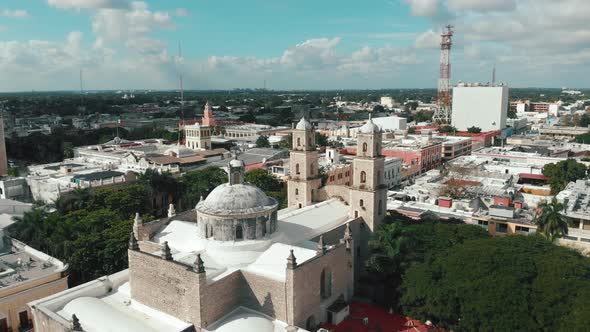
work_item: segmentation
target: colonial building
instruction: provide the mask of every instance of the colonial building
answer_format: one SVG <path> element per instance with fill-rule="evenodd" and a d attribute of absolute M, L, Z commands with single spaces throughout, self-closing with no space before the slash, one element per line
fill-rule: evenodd
<path fill-rule="evenodd" d="M 185 133 L 186 147 L 197 150 L 207 150 L 211 148 L 211 134 L 212 128 L 208 126 L 197 123 L 191 125 L 186 125 L 184 128 Z"/>
<path fill-rule="evenodd" d="M 129 241 L 129 269 L 91 282 L 30 304 L 38 331 L 206 331 L 227 332 L 232 331 L 289 332 L 313 330 L 322 322 L 337 324 L 348 315 L 349 304 L 368 252 L 368 240 L 385 215 L 386 186 L 382 183 L 383 159 L 380 153 L 381 131 L 369 120 L 360 135 L 362 149 L 354 162 L 355 171 L 352 185 L 332 185 L 322 187 L 318 175 L 313 126 L 303 118 L 293 131 L 293 147 L 291 165 L 299 165 L 299 173 L 288 180 L 289 208 L 278 211 L 278 202 L 253 185 L 244 182 L 245 165 L 241 160 L 233 159 L 227 164 L 228 182 L 217 187 L 193 209 L 179 214 L 170 206 L 167 218 L 144 223 L 137 215 Z"/>

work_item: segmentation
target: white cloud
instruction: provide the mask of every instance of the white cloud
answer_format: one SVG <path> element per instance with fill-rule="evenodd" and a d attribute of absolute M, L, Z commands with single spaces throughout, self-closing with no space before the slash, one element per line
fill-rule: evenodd
<path fill-rule="evenodd" d="M 440 46 L 440 34 L 435 33 L 432 29 L 429 30 L 424 32 L 417 36 L 415 43 L 415 47 L 421 49 L 428 49 L 439 48 Z"/>
<path fill-rule="evenodd" d="M 0 12 L 0 16 L 18 18 L 25 18 L 29 17 L 28 11 L 19 9 L 13 10 L 5 9 L 1 11 Z"/>
<path fill-rule="evenodd" d="M 440 0 L 404 0 L 404 2 L 410 6 L 412 15 L 416 16 L 429 17 L 433 17 L 439 14 L 441 5 Z"/>
<path fill-rule="evenodd" d="M 296 67 L 301 70 L 309 70 L 316 69 L 335 64 L 337 60 L 335 52 L 335 47 L 340 43 L 341 39 L 337 37 L 332 39 L 324 38 L 307 40 L 304 42 L 291 47 L 284 51 L 280 59 L 281 64 L 290 67 Z"/>
<path fill-rule="evenodd" d="M 450 10 L 455 11 L 474 11 L 478 12 L 499 11 L 513 11 L 516 7 L 516 0 L 448 0 L 447 6 Z"/>
<path fill-rule="evenodd" d="M 106 9 L 104 8 L 113 9 L 125 9 L 130 8 L 130 2 L 127 0 L 47 0 L 48 4 L 55 7 L 62 9 Z"/>
<path fill-rule="evenodd" d="M 175 11 L 176 16 L 183 17 L 189 16 L 189 13 L 187 9 L 183 8 L 177 8 Z"/>

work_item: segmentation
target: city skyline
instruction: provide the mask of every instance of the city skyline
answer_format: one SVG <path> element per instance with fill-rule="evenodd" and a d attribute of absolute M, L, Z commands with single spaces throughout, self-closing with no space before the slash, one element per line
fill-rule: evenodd
<path fill-rule="evenodd" d="M 584 14 L 590 12 L 590 2 L 570 0 L 556 4 L 552 1 L 512 0 L 485 1 L 445 0 L 410 0 L 374 1 L 370 3 L 325 1 L 320 3 L 301 1 L 296 3 L 256 1 L 248 4 L 204 1 L 177 1 L 73 0 L 21 1 L 9 0 L 0 6 L 0 70 L 4 79 L 0 79 L 0 91 L 75 90 L 79 88 L 79 69 L 84 70 L 84 85 L 87 90 L 148 89 L 172 90 L 178 87 L 178 71 L 183 72 L 185 88 L 198 90 L 264 87 L 277 90 L 314 89 L 435 88 L 438 76 L 439 36 L 442 25 L 449 23 L 455 25 L 456 32 L 452 54 L 452 81 L 490 81 L 493 65 L 497 68 L 497 79 L 514 87 L 585 87 L 584 77 L 590 75 L 590 49 L 585 46 L 590 40 L 590 28 L 584 26 Z M 179 42 L 182 46 L 182 59 L 178 57 Z"/>

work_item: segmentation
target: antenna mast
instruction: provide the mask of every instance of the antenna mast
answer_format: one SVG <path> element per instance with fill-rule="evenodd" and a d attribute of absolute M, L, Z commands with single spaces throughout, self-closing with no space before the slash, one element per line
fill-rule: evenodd
<path fill-rule="evenodd" d="M 434 122 L 440 124 L 449 124 L 451 121 L 451 86 L 450 79 L 451 73 L 450 54 L 452 43 L 452 37 L 454 33 L 452 25 L 446 25 L 441 36 L 440 75 L 438 85 L 438 92 L 437 101 L 438 107 L 433 116 Z"/>
<path fill-rule="evenodd" d="M 493 68 L 492 75 L 492 81 L 491 85 L 494 86 L 496 86 L 496 68 L 495 63 Z"/>

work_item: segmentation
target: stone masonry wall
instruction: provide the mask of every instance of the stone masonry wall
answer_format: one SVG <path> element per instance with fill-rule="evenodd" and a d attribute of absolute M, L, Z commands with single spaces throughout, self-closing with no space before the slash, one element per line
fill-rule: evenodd
<path fill-rule="evenodd" d="M 242 288 L 242 305 L 261 312 L 269 316 L 274 317 L 279 320 L 286 321 L 285 310 L 285 283 L 260 276 L 246 271 L 242 271 L 242 274 L 245 281 L 245 287 Z"/>
<path fill-rule="evenodd" d="M 293 270 L 288 270 L 288 283 L 287 288 L 292 290 L 292 298 L 290 298 L 288 322 L 293 325 L 305 327 L 308 318 L 313 316 L 316 323 L 327 321 L 325 310 L 322 310 L 321 306 L 326 307 L 335 301 L 340 295 L 344 295 L 345 299 L 349 300 L 353 294 L 350 294 L 352 279 L 352 263 L 349 250 L 347 251 L 345 245 L 341 244 L 331 250 L 327 251 L 324 255 L 316 257 L 298 266 Z M 332 289 L 331 296 L 326 299 L 321 299 L 320 288 L 320 282 L 321 274 L 324 269 L 332 271 Z"/>
<path fill-rule="evenodd" d="M 208 284 L 201 289 L 201 304 L 202 320 L 201 325 L 204 329 L 210 324 L 215 322 L 224 315 L 236 308 L 241 304 L 240 290 L 246 287 L 245 281 L 241 272 L 238 270 L 220 279 Z"/>
<path fill-rule="evenodd" d="M 193 271 L 191 267 L 172 261 L 168 261 L 153 255 L 129 249 L 129 278 L 132 298 L 141 303 L 185 321 L 191 322 L 196 326 L 200 326 L 201 321 L 199 289 L 205 275 L 200 275 Z"/>

